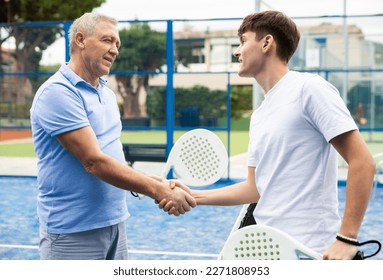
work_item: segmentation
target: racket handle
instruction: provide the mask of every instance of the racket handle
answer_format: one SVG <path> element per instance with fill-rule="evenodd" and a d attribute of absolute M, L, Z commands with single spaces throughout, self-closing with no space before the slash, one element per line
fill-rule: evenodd
<path fill-rule="evenodd" d="M 363 252 L 359 250 L 354 257 L 353 260 L 364 260 L 364 253 Z"/>

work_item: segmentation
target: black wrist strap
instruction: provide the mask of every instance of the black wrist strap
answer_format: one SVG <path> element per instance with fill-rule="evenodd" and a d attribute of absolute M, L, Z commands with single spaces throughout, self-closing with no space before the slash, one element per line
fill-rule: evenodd
<path fill-rule="evenodd" d="M 365 254 L 361 251 L 358 251 L 353 260 L 361 260 L 372 257 L 376 255 L 380 252 L 382 246 L 380 242 L 376 240 L 370 240 L 363 242 L 359 242 L 358 240 L 346 237 L 338 234 L 336 237 L 336 239 L 345 243 L 356 246 L 363 246 L 369 244 L 375 244 L 378 246 L 377 250 L 373 254 L 366 256 L 363 255 Z"/>
<path fill-rule="evenodd" d="M 366 256 L 364 256 L 364 259 L 372 257 L 376 255 L 380 252 L 382 246 L 380 242 L 376 240 L 367 240 L 369 241 L 362 242 L 358 245 L 361 246 L 368 244 L 376 244 L 378 246 L 377 250 L 373 254 Z"/>

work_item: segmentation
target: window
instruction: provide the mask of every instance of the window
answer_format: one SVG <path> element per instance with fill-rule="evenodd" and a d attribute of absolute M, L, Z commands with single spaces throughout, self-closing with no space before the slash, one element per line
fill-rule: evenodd
<path fill-rule="evenodd" d="M 189 64 L 196 63 L 205 63 L 204 43 L 204 39 L 202 38 L 200 39 L 185 39 L 177 40 L 175 44 L 176 58 L 177 61 L 185 66 Z"/>

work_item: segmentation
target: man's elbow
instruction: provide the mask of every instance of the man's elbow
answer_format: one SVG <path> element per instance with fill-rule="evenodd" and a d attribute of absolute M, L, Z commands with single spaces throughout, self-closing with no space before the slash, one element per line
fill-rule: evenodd
<path fill-rule="evenodd" d="M 374 157 L 371 157 L 363 161 L 362 162 L 362 167 L 363 173 L 367 175 L 367 174 L 373 177 L 376 171 L 376 164 L 373 158 Z"/>
<path fill-rule="evenodd" d="M 376 170 L 376 164 L 374 160 L 372 160 L 371 165 L 372 173 L 375 174 Z"/>
<path fill-rule="evenodd" d="M 103 156 L 101 154 L 99 155 L 92 155 L 85 158 L 81 159 L 81 162 L 85 170 L 90 174 L 97 176 L 98 173 L 100 172 L 103 160 Z"/>

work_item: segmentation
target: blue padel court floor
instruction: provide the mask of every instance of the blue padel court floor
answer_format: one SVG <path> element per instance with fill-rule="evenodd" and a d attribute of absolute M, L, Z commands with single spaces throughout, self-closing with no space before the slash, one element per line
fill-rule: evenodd
<path fill-rule="evenodd" d="M 170 216 L 159 209 L 149 197 L 139 200 L 129 194 L 127 198 L 131 216 L 127 223 L 127 228 L 129 247 L 129 258 L 137 260 L 174 259 L 180 260 L 197 259 L 215 259 L 219 253 L 234 223 L 241 208 L 240 206 L 225 207 L 201 206 L 197 207 L 190 212 L 179 217 Z M 0 176 L 0 259 L 26 260 L 39 259 L 37 247 L 38 243 L 38 223 L 36 215 L 36 177 Z M 371 200 L 359 236 L 360 242 L 369 239 L 377 239 L 383 242 L 383 189 L 378 187 Z M 344 207 L 345 188 L 339 187 L 340 210 L 342 214 Z M 362 247 L 366 255 L 374 251 L 375 247 Z M 223 180 L 211 187 L 222 187 L 230 182 Z M 383 259 L 383 251 L 371 259 Z"/>

